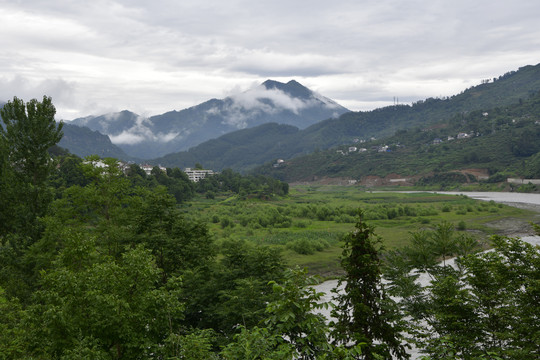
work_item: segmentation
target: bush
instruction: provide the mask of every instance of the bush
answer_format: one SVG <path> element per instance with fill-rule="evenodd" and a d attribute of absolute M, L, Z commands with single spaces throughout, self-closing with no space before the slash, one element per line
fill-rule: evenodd
<path fill-rule="evenodd" d="M 308 239 L 304 238 L 299 238 L 301 239 L 294 240 L 294 241 L 287 244 L 287 247 L 291 249 L 297 253 L 303 255 L 309 255 L 314 253 L 315 252 L 315 248 Z"/>
<path fill-rule="evenodd" d="M 459 222 L 457 226 L 457 230 L 458 230 L 462 231 L 466 229 L 466 224 L 463 220 Z"/>
<path fill-rule="evenodd" d="M 307 223 L 304 221 L 298 221 L 294 223 L 294 226 L 298 228 L 305 228 L 307 227 Z"/>
<path fill-rule="evenodd" d="M 338 216 L 335 216 L 334 221 L 337 223 L 354 223 L 356 222 L 356 218 L 353 216 L 346 214 L 342 214 Z"/>
<path fill-rule="evenodd" d="M 322 251 L 330 246 L 330 245 L 327 241 L 323 239 L 319 239 L 311 240 L 307 238 L 301 238 L 288 243 L 287 242 L 287 247 L 299 254 L 304 255 L 310 255 L 318 251 Z"/>
<path fill-rule="evenodd" d="M 223 217 L 220 222 L 223 229 L 230 226 L 231 227 L 235 226 L 234 225 L 234 223 L 227 217 Z"/>

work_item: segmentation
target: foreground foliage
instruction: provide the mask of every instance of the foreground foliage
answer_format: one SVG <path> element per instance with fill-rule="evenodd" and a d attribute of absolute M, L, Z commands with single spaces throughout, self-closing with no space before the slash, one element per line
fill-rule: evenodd
<path fill-rule="evenodd" d="M 540 311 L 540 249 L 517 238 L 493 237 L 493 251 L 468 254 L 455 258 L 455 264 L 435 262 L 440 253 L 440 244 L 433 243 L 429 244 L 430 238 L 425 236 L 418 239 L 416 245 L 388 258 L 387 277 L 390 281 L 391 294 L 401 297 L 400 305 L 402 313 L 410 319 L 407 329 L 411 340 L 427 355 L 426 359 L 479 359 L 483 358 L 512 359 L 536 359 L 540 354 L 540 330 L 538 318 Z M 428 286 L 420 286 L 416 281 L 420 275 L 414 268 L 420 267 L 431 280 Z M 450 239 L 456 252 L 461 239 Z"/>

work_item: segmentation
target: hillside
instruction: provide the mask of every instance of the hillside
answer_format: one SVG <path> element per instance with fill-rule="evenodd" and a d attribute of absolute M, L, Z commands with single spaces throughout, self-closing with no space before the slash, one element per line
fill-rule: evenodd
<path fill-rule="evenodd" d="M 224 135 L 216 139 L 205 142 L 187 151 L 168 155 L 152 160 L 153 163 L 157 163 L 172 167 L 191 167 L 196 163 L 201 163 L 207 168 L 218 170 L 222 170 L 226 168 L 230 168 L 242 171 L 248 170 L 281 155 L 281 142 L 294 136 L 299 132 L 298 128 L 288 125 L 273 123 L 268 123 L 253 128 L 241 130 Z"/>
<path fill-rule="evenodd" d="M 402 129 L 425 128 L 451 118 L 457 114 L 469 114 L 473 112 L 523 102 L 540 90 L 540 64 L 535 66 L 525 66 L 514 72 L 510 72 L 496 79 L 468 89 L 457 95 L 443 99 L 430 98 L 410 105 L 391 106 L 366 112 L 348 112 L 335 119 L 328 119 L 296 132 L 279 133 L 265 132 L 265 128 L 254 128 L 251 133 L 232 133 L 225 139 L 220 138 L 206 142 L 185 152 L 170 154 L 156 160 L 167 166 L 191 166 L 197 162 L 217 170 L 229 167 L 243 172 L 260 164 L 260 161 L 271 161 L 278 158 L 288 159 L 337 146 L 354 144 L 355 140 L 368 140 L 373 137 L 380 138 L 391 136 Z M 233 148 L 242 146 L 242 151 L 237 151 Z M 249 142 L 244 139 L 249 134 Z M 231 137 L 238 141 L 230 141 Z"/>
<path fill-rule="evenodd" d="M 121 149 L 112 143 L 108 136 L 102 134 L 97 131 L 93 131 L 86 127 L 76 126 L 68 123 L 64 123 L 63 130 L 64 135 L 58 144 L 58 146 L 68 149 L 72 153 L 81 157 L 96 154 L 103 158 L 106 157 L 111 157 L 127 161 L 128 160 L 135 160 L 134 158 L 129 156 Z"/>
<path fill-rule="evenodd" d="M 540 176 L 540 96 L 540 92 L 534 96 L 517 104 L 481 111 L 474 111 L 464 114 L 459 114 L 427 127 L 420 127 L 397 131 L 393 136 L 378 140 L 338 147 L 289 160 L 276 169 L 270 162 L 255 171 L 290 182 L 301 181 L 311 181 L 326 178 L 339 178 L 362 180 L 369 176 L 409 179 L 413 182 L 422 178 L 425 183 L 463 180 L 465 182 L 478 179 L 467 178 L 467 173 L 488 176 L 494 181 L 505 179 L 509 176 L 532 178 Z"/>

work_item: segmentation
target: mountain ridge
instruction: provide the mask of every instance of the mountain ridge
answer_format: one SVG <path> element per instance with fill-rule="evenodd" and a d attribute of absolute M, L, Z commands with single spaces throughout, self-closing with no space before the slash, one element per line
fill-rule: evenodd
<path fill-rule="evenodd" d="M 175 110 L 146 118 L 126 110 L 120 112 L 74 119 L 71 124 L 86 126 L 109 136 L 112 142 L 131 156 L 148 159 L 188 149 L 210 139 L 216 138 L 229 132 L 252 127 L 271 122 L 276 122 L 304 128 L 324 119 L 338 116 L 349 111 L 334 101 L 316 93 L 294 80 L 284 83 L 273 80 L 267 80 L 258 86 L 249 90 L 220 99 L 211 99 L 202 103 L 179 111 Z"/>
<path fill-rule="evenodd" d="M 154 160 L 166 166 L 191 166 L 195 163 L 212 164 L 215 170 L 231 167 L 238 171 L 246 171 L 257 166 L 257 162 L 266 157 L 266 162 L 279 158 L 289 159 L 321 149 L 325 149 L 346 144 L 353 145 L 355 140 L 368 140 L 373 137 L 379 138 L 393 135 L 396 131 L 417 127 L 425 128 L 442 120 L 451 118 L 455 115 L 492 108 L 496 105 L 504 106 L 523 101 L 540 90 L 540 64 L 524 66 L 517 71 L 508 72 L 491 82 L 471 87 L 454 96 L 442 99 L 430 98 L 419 101 L 411 105 L 395 105 L 364 112 L 348 112 L 335 119 L 327 119 L 293 133 L 278 136 L 271 141 L 263 131 L 253 131 L 251 136 L 258 136 L 261 142 L 268 145 L 266 156 L 261 155 L 259 144 L 247 148 L 241 142 L 230 146 L 244 146 L 242 161 L 231 160 L 231 154 L 236 153 L 235 149 L 224 149 L 213 145 L 212 141 L 205 142 L 185 152 L 173 153 Z M 279 151 L 275 150 L 278 143 Z M 190 165 L 183 165 L 190 161 Z M 251 157 L 250 153 L 257 154 Z M 242 138 L 241 133 L 237 139 Z M 215 141 L 221 142 L 219 138 Z"/>

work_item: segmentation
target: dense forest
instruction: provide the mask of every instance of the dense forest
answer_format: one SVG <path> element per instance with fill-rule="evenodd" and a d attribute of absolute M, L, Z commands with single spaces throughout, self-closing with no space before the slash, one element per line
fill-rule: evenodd
<path fill-rule="evenodd" d="M 1 109 L 2 124 L 0 136 L 0 359 L 407 359 L 407 347 L 414 345 L 431 359 L 536 359 L 540 354 L 539 296 L 540 250 L 517 239 L 494 237 L 492 253 L 477 253 L 478 245 L 474 238 L 454 232 L 453 226 L 443 222 L 431 230 L 414 233 L 411 245 L 391 252 L 384 250 L 374 228 L 365 222 L 365 213 L 357 211 L 355 228 L 343 237 L 342 274 L 331 321 L 318 312 L 327 306 L 312 286 L 319 281 L 304 269 L 288 269 L 277 249 L 236 239 L 216 242 L 206 224 L 188 218 L 177 206 L 198 192 L 210 198 L 222 192 L 233 192 L 239 198 L 261 200 L 288 195 L 288 184 L 262 176 L 242 176 L 228 170 L 194 185 L 180 169 L 154 170 L 148 176 L 134 164 L 124 173 L 114 158 L 102 159 L 103 166 L 95 166 L 96 156 L 81 160 L 54 147 L 62 136 L 62 125 L 54 122 L 55 109 L 50 98 L 44 97 L 42 101 L 32 100 L 27 103 L 15 98 Z M 412 269 L 424 270 L 433 279 L 430 285 L 422 287 L 415 281 L 419 274 Z M 459 255 L 456 268 L 449 265 L 448 258 Z"/>

